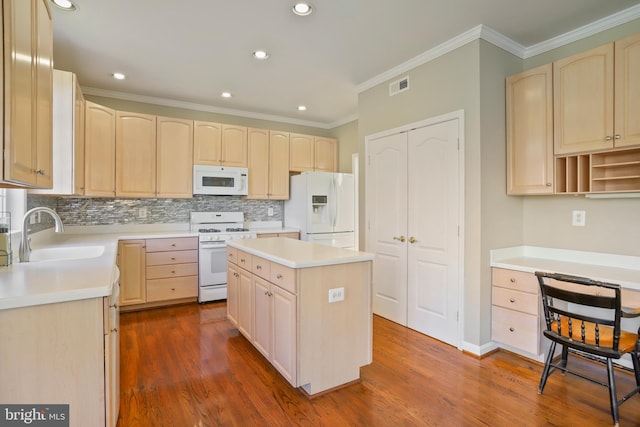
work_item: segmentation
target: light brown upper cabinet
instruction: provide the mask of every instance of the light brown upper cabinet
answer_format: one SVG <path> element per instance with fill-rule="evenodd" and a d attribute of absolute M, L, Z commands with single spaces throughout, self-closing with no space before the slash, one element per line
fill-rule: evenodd
<path fill-rule="evenodd" d="M 144 114 L 116 111 L 116 197 L 154 197 L 156 192 L 156 116 Z"/>
<path fill-rule="evenodd" d="M 289 199 L 289 133 L 270 130 L 248 128 L 248 152 L 249 186 L 248 199 L 261 199 L 284 200 Z"/>
<path fill-rule="evenodd" d="M 554 85 L 554 134 L 555 154 L 575 153 L 636 145 L 640 144 L 640 126 L 637 119 L 640 108 L 640 34 L 636 35 L 583 52 L 557 61 L 553 63 Z"/>
<path fill-rule="evenodd" d="M 247 167 L 247 128 L 245 127 L 200 121 L 194 121 L 194 151 L 193 164 L 216 165 L 239 167 Z"/>
<path fill-rule="evenodd" d="M 296 172 L 313 171 L 322 171 L 333 172 L 337 171 L 337 140 L 331 138 L 317 137 L 302 134 L 290 133 L 290 155 L 289 159 L 290 163 L 290 171 Z"/>
<path fill-rule="evenodd" d="M 163 117 L 157 117 L 157 176 L 156 181 L 157 187 L 156 192 L 158 197 L 185 198 L 192 198 L 192 192 L 193 125 L 193 121 Z"/>
<path fill-rule="evenodd" d="M 2 181 L 21 186 L 44 188 L 51 188 L 52 180 L 52 78 L 53 71 L 52 18 L 47 0 L 3 0 L 4 78 L 4 159 L 2 175 Z"/>
<path fill-rule="evenodd" d="M 85 196 L 110 197 L 115 197 L 115 176 L 116 164 L 115 155 L 116 151 L 115 147 L 116 111 L 86 100 L 85 107 Z"/>
<path fill-rule="evenodd" d="M 337 140 L 332 138 L 318 137 L 314 137 L 314 170 L 316 171 L 337 172 Z"/>
<path fill-rule="evenodd" d="M 640 145 L 640 33 L 615 42 L 615 86 L 614 109 L 615 113 L 614 124 L 614 146 L 623 147 Z"/>
<path fill-rule="evenodd" d="M 49 189 L 33 189 L 28 192 L 34 194 L 67 195 L 84 195 L 85 170 L 84 165 L 85 158 L 84 127 L 85 101 L 75 74 L 67 71 L 54 70 L 53 79 L 53 115 L 55 119 L 53 123 L 53 187 Z"/>
<path fill-rule="evenodd" d="M 548 64 L 511 76 L 506 80 L 507 154 L 507 194 L 514 195 L 539 194 L 554 194 L 553 181 L 554 174 L 553 163 L 553 95 L 552 64 Z"/>

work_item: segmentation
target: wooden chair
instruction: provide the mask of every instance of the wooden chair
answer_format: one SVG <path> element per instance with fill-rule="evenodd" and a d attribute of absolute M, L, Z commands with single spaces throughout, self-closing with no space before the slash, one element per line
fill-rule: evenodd
<path fill-rule="evenodd" d="M 611 412 L 615 426 L 619 426 L 619 416 L 618 407 L 630 397 L 640 392 L 640 347 L 639 334 L 621 330 L 621 317 L 640 317 L 640 310 L 632 311 L 623 311 L 621 305 L 621 290 L 619 285 L 591 280 L 587 278 L 553 273 L 536 272 L 541 291 L 546 327 L 544 334 L 551 342 L 539 386 L 539 395 L 542 393 L 549 375 L 559 368 L 563 373 L 570 373 L 609 388 Z M 608 378 L 608 384 L 580 373 L 567 369 L 568 355 L 569 349 L 606 359 Z M 625 354 L 629 354 L 633 363 L 636 383 L 636 387 L 619 400 L 617 396 L 612 360 L 621 358 Z M 562 354 L 559 363 L 554 363 L 554 355 L 557 343 L 562 346 Z"/>

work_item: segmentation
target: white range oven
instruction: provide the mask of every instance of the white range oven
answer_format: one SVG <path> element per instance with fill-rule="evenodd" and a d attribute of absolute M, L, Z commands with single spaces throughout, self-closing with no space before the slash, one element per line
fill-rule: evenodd
<path fill-rule="evenodd" d="M 198 301 L 201 303 L 209 301 L 222 300 L 227 299 L 226 240 L 256 238 L 256 233 L 244 228 L 244 214 L 240 212 L 191 212 L 190 219 L 190 228 L 192 232 L 197 232 L 199 237 L 199 284 Z"/>

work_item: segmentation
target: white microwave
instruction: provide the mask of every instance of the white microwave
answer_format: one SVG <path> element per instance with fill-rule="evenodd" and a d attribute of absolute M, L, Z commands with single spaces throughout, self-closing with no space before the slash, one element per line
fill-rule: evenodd
<path fill-rule="evenodd" d="M 248 195 L 248 169 L 246 168 L 219 166 L 199 165 L 194 165 L 193 170 L 193 195 Z"/>

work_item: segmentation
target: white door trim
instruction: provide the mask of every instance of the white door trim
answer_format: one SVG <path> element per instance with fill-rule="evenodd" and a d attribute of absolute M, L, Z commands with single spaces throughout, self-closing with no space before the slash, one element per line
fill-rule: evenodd
<path fill-rule="evenodd" d="M 464 110 L 459 110 L 404 125 L 365 136 L 365 161 L 369 160 L 369 142 L 388 136 L 447 121 L 458 119 L 459 127 L 459 148 L 458 152 L 459 172 L 459 218 L 460 230 L 459 234 L 458 285 L 458 303 L 459 311 L 458 332 L 457 349 L 463 350 L 462 344 L 464 341 L 464 315 L 465 311 L 464 306 L 464 282 L 465 226 L 465 184 L 465 131 Z M 370 241 L 367 225 L 370 222 L 369 213 L 365 208 L 365 248 L 369 247 Z M 367 168 L 364 168 L 365 172 L 365 198 L 367 193 L 366 185 L 368 180 L 366 176 Z"/>

